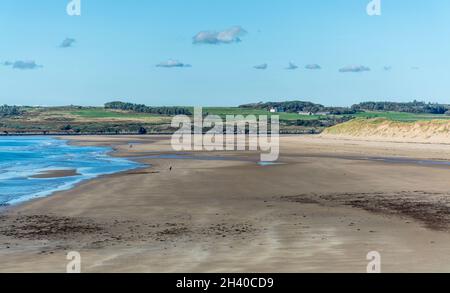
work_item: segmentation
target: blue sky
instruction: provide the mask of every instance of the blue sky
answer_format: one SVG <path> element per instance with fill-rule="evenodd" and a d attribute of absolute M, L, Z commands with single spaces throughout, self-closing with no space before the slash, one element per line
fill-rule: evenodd
<path fill-rule="evenodd" d="M 180 105 L 227 106 L 253 102 L 295 99 L 308 100 L 329 105 L 348 105 L 365 100 L 382 100 L 405 101 L 416 99 L 437 102 L 450 103 L 449 71 L 450 67 L 450 0 L 417 1 L 413 0 L 382 0 L 382 15 L 371 17 L 366 14 L 367 0 L 132 0 L 82 0 L 82 16 L 72 18 L 65 13 L 68 0 L 1 0 L 0 5 L 0 31 L 2 38 L 0 45 L 0 104 L 53 105 L 99 105 L 112 100 L 123 100 L 151 105 Z M 201 32 L 200 42 L 194 43 L 192 38 Z M 296 70 L 287 70 L 290 61 L 297 66 Z M 216 44 L 205 44 L 205 40 L 217 40 Z M 61 45 L 66 40 L 64 49 Z"/>

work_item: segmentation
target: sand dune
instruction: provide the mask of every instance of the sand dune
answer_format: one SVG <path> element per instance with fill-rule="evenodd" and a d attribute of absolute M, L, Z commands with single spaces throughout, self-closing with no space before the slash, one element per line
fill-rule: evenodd
<path fill-rule="evenodd" d="M 382 118 L 376 119 L 356 119 L 327 129 L 323 132 L 322 137 L 352 138 L 379 141 L 417 142 L 426 143 L 450 143 L 450 120 L 440 120 L 409 122 L 403 122 L 387 120 Z"/>

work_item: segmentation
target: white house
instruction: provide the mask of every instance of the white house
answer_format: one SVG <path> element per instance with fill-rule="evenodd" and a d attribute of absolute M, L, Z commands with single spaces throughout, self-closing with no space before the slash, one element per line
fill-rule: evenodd
<path fill-rule="evenodd" d="M 303 112 L 299 112 L 299 115 L 308 116 L 316 115 L 321 116 L 331 115 L 330 114 L 330 112 L 319 112 L 315 113 L 311 112 L 305 112 L 301 111 Z"/>

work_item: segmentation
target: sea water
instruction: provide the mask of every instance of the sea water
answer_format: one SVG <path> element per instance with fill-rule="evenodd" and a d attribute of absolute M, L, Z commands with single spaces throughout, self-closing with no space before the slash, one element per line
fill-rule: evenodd
<path fill-rule="evenodd" d="M 108 155 L 111 149 L 106 147 L 85 147 L 69 145 L 66 141 L 48 137 L 0 137 L 0 206 L 11 205 L 35 198 L 47 196 L 56 191 L 67 190 L 83 180 L 91 179 L 101 175 L 119 172 L 139 167 L 138 163 L 125 159 L 112 157 Z M 54 170 L 75 170 L 80 175 L 58 178 L 31 178 L 35 175 Z"/>

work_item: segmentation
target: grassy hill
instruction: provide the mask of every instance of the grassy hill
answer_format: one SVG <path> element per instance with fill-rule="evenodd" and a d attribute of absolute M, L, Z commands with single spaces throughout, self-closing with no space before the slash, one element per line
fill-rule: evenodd
<path fill-rule="evenodd" d="M 141 128 L 145 128 L 148 133 L 172 133 L 176 130 L 171 128 L 171 122 L 174 115 L 142 113 L 98 107 L 81 107 L 70 106 L 66 107 L 24 107 L 19 115 L 12 115 L 0 118 L 0 134 L 18 134 L 22 133 L 31 134 L 126 134 L 138 133 Z M 266 115 L 271 116 L 276 115 L 280 116 L 281 128 L 282 133 L 319 133 L 326 127 L 342 122 L 341 118 L 314 115 L 310 116 L 303 116 L 293 113 L 270 113 L 264 110 L 245 109 L 229 107 L 209 107 L 203 109 L 203 115 L 218 115 L 225 119 L 227 115 L 241 115 L 245 116 L 252 115 Z"/>
<path fill-rule="evenodd" d="M 176 131 L 169 126 L 174 115 L 146 113 L 97 107 L 86 107 L 68 106 L 66 107 L 21 107 L 20 111 L 13 109 L 8 113 L 0 117 L 0 133 L 63 134 L 114 134 L 137 133 L 143 128 L 149 133 L 172 133 Z M 383 118 L 389 121 L 408 122 L 437 120 L 450 121 L 450 115 L 421 114 L 398 112 L 361 112 L 345 115 L 301 115 L 297 113 L 270 113 L 265 109 L 260 109 L 236 107 L 207 107 L 203 109 L 203 114 L 218 115 L 225 119 L 227 115 L 256 115 L 279 116 L 281 133 L 298 134 L 320 133 L 328 127 L 336 126 L 328 131 L 336 131 L 340 129 L 338 124 L 354 119 L 370 120 L 375 124 L 376 118 Z M 355 124 L 345 123 L 345 127 Z M 193 112 L 192 106 L 187 108 Z"/>

